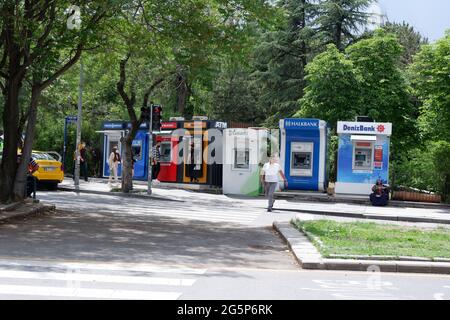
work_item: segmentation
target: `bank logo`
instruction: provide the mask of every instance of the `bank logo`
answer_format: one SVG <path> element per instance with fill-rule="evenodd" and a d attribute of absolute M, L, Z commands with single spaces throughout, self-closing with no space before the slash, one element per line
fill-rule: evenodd
<path fill-rule="evenodd" d="M 380 125 L 377 127 L 377 131 L 381 133 L 383 133 L 385 130 L 385 126 L 384 125 Z"/>
<path fill-rule="evenodd" d="M 318 127 L 319 123 L 316 121 L 295 120 L 286 120 L 285 122 L 285 126 L 288 127 Z"/>

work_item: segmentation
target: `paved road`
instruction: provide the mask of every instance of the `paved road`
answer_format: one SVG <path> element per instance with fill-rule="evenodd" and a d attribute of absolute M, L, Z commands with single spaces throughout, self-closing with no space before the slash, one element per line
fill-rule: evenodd
<path fill-rule="evenodd" d="M 111 298 L 168 299 L 450 299 L 450 276 L 432 275 L 312 271 L 301 270 L 283 243 L 270 227 L 273 217 L 256 205 L 245 206 L 245 202 L 212 195 L 200 195 L 193 203 L 190 192 L 178 197 L 176 201 L 152 201 L 117 197 L 57 192 L 40 193 L 41 200 L 55 202 L 59 209 L 56 213 L 0 225 L 0 298 L 41 299 L 107 299 Z M 289 219 L 289 214 L 279 214 L 278 218 Z"/>

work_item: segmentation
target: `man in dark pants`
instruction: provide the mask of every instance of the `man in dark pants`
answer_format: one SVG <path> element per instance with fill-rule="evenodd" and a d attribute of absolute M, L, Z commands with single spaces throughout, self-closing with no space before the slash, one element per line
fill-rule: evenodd
<path fill-rule="evenodd" d="M 152 149 L 152 174 L 152 179 L 158 181 L 157 179 L 159 174 L 160 168 L 160 146 L 161 144 L 159 140 L 154 147 Z"/>
<path fill-rule="evenodd" d="M 80 153 L 80 176 L 83 176 L 85 181 L 87 182 L 88 181 L 87 162 L 87 154 L 86 145 L 83 141 L 81 144 Z"/>

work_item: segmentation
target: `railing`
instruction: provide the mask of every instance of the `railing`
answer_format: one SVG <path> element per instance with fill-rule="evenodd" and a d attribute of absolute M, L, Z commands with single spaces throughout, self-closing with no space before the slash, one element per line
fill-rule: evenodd
<path fill-rule="evenodd" d="M 436 194 L 431 194 L 414 191 L 393 191 L 392 196 L 392 200 L 409 201 L 417 202 L 436 203 L 440 203 L 442 200 L 441 196 Z"/>

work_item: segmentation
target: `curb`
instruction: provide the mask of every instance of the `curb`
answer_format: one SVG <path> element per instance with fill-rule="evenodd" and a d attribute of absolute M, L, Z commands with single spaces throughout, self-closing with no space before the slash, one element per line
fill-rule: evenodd
<path fill-rule="evenodd" d="M 327 259 L 322 257 L 318 251 L 310 241 L 306 235 L 296 229 L 289 223 L 282 223 L 274 221 L 273 228 L 279 233 L 281 237 L 286 243 L 303 269 L 322 270 L 360 271 L 371 272 L 377 271 L 384 272 L 419 273 L 450 274 L 450 262 L 444 262 L 410 261 L 393 261 L 371 260 L 339 259 Z"/>
<path fill-rule="evenodd" d="M 382 220 L 393 221 L 408 222 L 425 223 L 446 224 L 450 224 L 450 213 L 449 215 L 449 219 L 443 219 L 425 218 L 419 217 L 397 216 L 387 216 L 371 214 L 353 213 L 346 212 L 324 211 L 316 210 L 292 209 L 288 209 L 278 208 L 275 210 L 283 211 L 312 214 L 330 216 L 345 217 L 350 218 L 367 219 Z"/>
<path fill-rule="evenodd" d="M 81 193 L 96 194 L 103 195 L 116 196 L 132 198 L 149 199 L 166 201 L 179 202 L 186 202 L 183 200 L 178 200 L 149 195 L 140 194 L 132 193 L 114 192 L 90 190 L 83 190 L 81 189 L 77 191 L 75 189 L 71 188 L 62 187 L 58 187 L 58 190 L 66 192 L 72 192 Z"/>
<path fill-rule="evenodd" d="M 0 212 L 3 212 L 12 211 L 16 209 L 22 205 L 24 203 L 20 202 L 13 202 L 13 203 L 0 207 Z"/>
<path fill-rule="evenodd" d="M 360 204 L 363 205 L 371 205 L 369 200 L 353 198 L 344 198 L 336 197 L 325 194 L 312 195 L 304 194 L 299 194 L 284 192 L 276 192 L 275 195 L 276 199 L 287 199 L 295 201 L 315 202 L 334 203 Z M 393 200 L 390 200 L 388 207 L 412 208 L 435 209 L 450 209 L 450 204 L 440 203 L 431 203 Z"/>
<path fill-rule="evenodd" d="M 10 221 L 8 220 L 24 218 L 29 216 L 38 215 L 44 213 L 48 211 L 55 210 L 56 206 L 54 205 L 41 204 L 39 203 L 40 204 L 35 204 L 28 208 L 29 209 L 24 211 L 18 212 L 11 211 L 6 215 L 4 215 L 0 216 L 0 223 Z M 24 205 L 19 208 L 27 208 L 26 204 L 22 204 Z"/>

